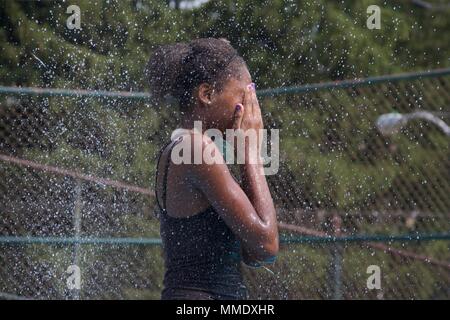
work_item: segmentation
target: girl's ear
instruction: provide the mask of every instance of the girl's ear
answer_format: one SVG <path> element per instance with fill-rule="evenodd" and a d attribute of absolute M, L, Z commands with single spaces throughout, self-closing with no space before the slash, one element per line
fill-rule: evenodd
<path fill-rule="evenodd" d="M 210 85 L 206 83 L 201 83 L 198 90 L 198 95 L 200 100 L 202 103 L 202 105 L 210 105 L 211 103 L 212 95 L 213 91 L 213 87 Z"/>

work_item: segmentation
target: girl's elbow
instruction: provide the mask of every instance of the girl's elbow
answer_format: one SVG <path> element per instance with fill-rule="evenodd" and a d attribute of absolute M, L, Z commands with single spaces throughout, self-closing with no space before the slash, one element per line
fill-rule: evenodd
<path fill-rule="evenodd" d="M 278 239 L 276 239 L 265 245 L 265 253 L 266 259 L 268 258 L 275 257 L 278 255 L 279 249 L 279 243 Z"/>
<path fill-rule="evenodd" d="M 264 248 L 267 256 L 272 257 L 278 255 L 279 249 L 279 240 L 278 231 L 277 227 L 268 230 L 266 236 L 266 240 L 264 244 Z"/>
<path fill-rule="evenodd" d="M 275 240 L 268 241 L 262 244 L 261 244 L 259 252 L 257 254 L 257 260 L 262 261 L 266 261 L 275 260 L 277 255 L 278 255 L 279 250 L 279 246 L 278 239 L 273 239 Z"/>
<path fill-rule="evenodd" d="M 261 261 L 269 260 L 273 259 L 274 260 L 278 254 L 279 250 L 279 242 L 278 233 L 276 229 L 274 232 L 273 228 L 267 228 L 262 231 L 253 241 L 254 241 L 252 245 L 250 245 L 251 242 L 247 243 L 247 247 L 252 254 L 254 259 Z"/>

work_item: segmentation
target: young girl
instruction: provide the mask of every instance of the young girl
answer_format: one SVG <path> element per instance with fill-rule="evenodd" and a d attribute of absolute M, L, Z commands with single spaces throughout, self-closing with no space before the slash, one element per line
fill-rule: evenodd
<path fill-rule="evenodd" d="M 221 152 L 204 131 L 208 129 L 217 129 L 225 135 L 227 129 L 258 130 L 263 128 L 261 112 L 250 73 L 244 60 L 225 39 L 201 38 L 189 42 L 162 46 L 155 50 L 147 66 L 147 76 L 154 96 L 163 97 L 169 94 L 178 101 L 182 117 L 179 127 L 172 135 L 171 140 L 161 152 L 157 166 L 155 188 L 160 220 L 160 230 L 163 243 L 165 265 L 164 286 L 161 299 L 247 299 L 248 295 L 240 270 L 240 261 L 254 267 L 273 262 L 278 252 L 279 243 L 275 208 L 264 174 L 260 156 L 261 140 L 254 143 L 246 138 L 244 147 L 245 163 L 241 165 L 242 186 L 234 179 L 225 161 L 218 161 L 211 164 L 204 161 L 176 164 L 172 161 L 173 157 L 172 151 L 175 145 L 186 139 L 201 141 L 199 145 L 192 143 L 190 159 L 194 159 L 195 148 L 201 148 L 200 155 L 206 149 Z M 194 130 L 194 121 L 201 121 L 202 131 Z"/>

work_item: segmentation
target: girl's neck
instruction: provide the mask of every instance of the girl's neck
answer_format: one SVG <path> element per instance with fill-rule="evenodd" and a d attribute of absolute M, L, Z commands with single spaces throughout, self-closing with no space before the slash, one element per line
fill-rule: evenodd
<path fill-rule="evenodd" d="M 195 112 L 195 110 L 193 110 L 189 112 L 183 112 L 181 116 L 181 120 L 179 124 L 179 127 L 186 129 L 192 129 L 196 127 L 199 129 L 199 124 L 196 124 L 196 122 L 200 122 L 201 124 L 201 131 L 202 133 L 207 130 L 210 129 L 218 129 L 223 132 L 222 128 L 216 123 L 209 121 L 211 119 L 205 119 L 207 118 L 203 114 L 199 112 Z"/>
<path fill-rule="evenodd" d="M 193 129 L 194 127 L 194 121 L 202 121 L 200 120 L 195 120 L 189 117 L 190 118 L 182 118 L 180 122 L 179 127 L 186 129 Z M 202 123 L 203 125 L 203 122 Z"/>
<path fill-rule="evenodd" d="M 196 121 L 201 123 L 201 131 L 203 132 L 209 128 L 207 123 L 204 118 L 198 115 L 192 114 L 191 114 L 187 116 L 183 116 L 180 122 L 179 127 L 186 129 L 193 129 L 195 128 L 200 129 L 198 122 L 196 125 Z"/>

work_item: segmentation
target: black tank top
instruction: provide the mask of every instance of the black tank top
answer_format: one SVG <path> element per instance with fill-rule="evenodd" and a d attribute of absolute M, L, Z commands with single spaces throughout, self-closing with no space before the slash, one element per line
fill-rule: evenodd
<path fill-rule="evenodd" d="M 157 190 L 157 183 L 158 171 L 156 175 L 155 184 L 156 198 L 159 209 L 160 229 L 164 254 L 165 271 L 163 283 L 164 287 L 161 298 L 166 299 L 248 299 L 248 294 L 240 270 L 241 257 L 240 252 L 240 243 L 232 232 L 212 206 L 201 212 L 187 218 L 175 218 L 168 215 L 166 209 L 166 192 L 167 176 L 170 163 L 172 148 L 182 140 L 182 136 L 165 146 L 160 153 L 157 165 L 158 169 L 161 156 L 165 148 L 170 145 L 163 178 L 162 206 L 160 205 Z"/>

